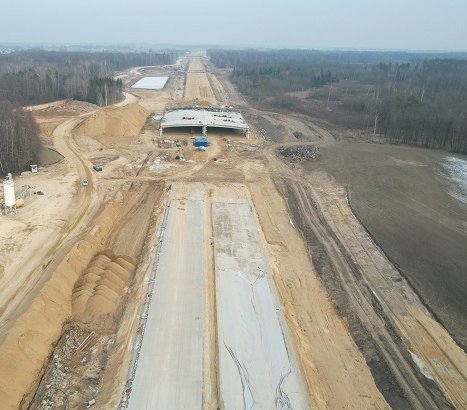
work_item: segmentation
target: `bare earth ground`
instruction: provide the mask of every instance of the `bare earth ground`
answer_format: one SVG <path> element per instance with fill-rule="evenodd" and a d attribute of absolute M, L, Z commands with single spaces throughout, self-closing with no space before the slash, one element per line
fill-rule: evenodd
<path fill-rule="evenodd" d="M 190 59 L 188 67 L 188 75 L 186 81 L 184 99 L 187 101 L 195 101 L 199 100 L 213 104 L 217 102 L 207 76 L 204 65 L 200 59 Z"/>
<path fill-rule="evenodd" d="M 324 171 L 334 178 L 336 184 L 346 186 L 349 192 L 352 209 L 391 259 L 396 262 L 403 273 L 450 332 L 465 349 L 467 345 L 467 284 L 465 274 L 467 255 L 464 248 L 467 241 L 467 206 L 447 193 L 449 186 L 443 174 L 442 163 L 447 154 L 443 152 L 395 146 L 370 144 L 340 144 L 322 149 L 320 160 L 308 163 L 306 167 L 313 175 Z"/>
<path fill-rule="evenodd" d="M 333 149 L 338 132 L 303 116 L 268 113 L 249 107 L 224 76 L 205 72 L 204 60 L 191 56 L 168 68 L 135 68 L 119 75 L 128 86 L 144 75 L 172 75 L 167 87 L 160 91 L 130 91 L 124 102 L 102 109 L 66 102 L 31 108 L 41 125 L 44 137 L 65 157 L 63 162 L 23 179 L 44 190 L 45 196 L 28 199 L 16 218 L 2 219 L 2 234 L 12 245 L 0 253 L 6 274 L 1 278 L 0 397 L 3 408 L 78 408 L 95 398 L 97 408 L 117 408 L 119 404 L 132 403 L 132 384 L 142 342 L 150 345 L 155 339 L 144 332 L 146 322 L 154 319 L 151 309 L 163 302 L 167 317 L 179 310 L 173 298 L 166 302 L 158 298 L 157 272 L 169 204 L 181 208 L 173 211 L 184 215 L 187 202 L 181 197 L 170 203 L 171 184 L 181 192 L 193 182 L 203 187 L 207 209 L 213 209 L 216 198 L 231 204 L 248 197 L 259 228 L 254 244 L 264 241 L 270 268 L 270 283 L 273 300 L 278 301 L 278 318 L 292 363 L 297 363 L 310 408 L 466 408 L 467 357 L 424 306 L 416 294 L 353 215 L 338 177 L 334 181 L 321 170 L 303 174 L 299 167 L 291 168 L 277 158 L 271 140 L 291 147 L 306 142 Z M 150 113 L 162 113 L 165 107 L 191 102 L 201 104 L 241 105 L 254 130 L 249 140 L 228 132 L 210 136 L 211 145 L 206 153 L 193 151 L 189 134 L 173 132 L 171 138 L 181 141 L 182 148 L 159 147 L 158 126 L 150 117 Z M 192 290 L 205 302 L 205 332 L 202 345 L 204 384 L 202 409 L 223 408 L 219 362 L 221 349 L 217 321 L 222 294 L 216 287 L 216 229 L 208 211 L 204 223 L 204 241 L 186 246 L 184 231 L 177 232 L 180 253 L 197 246 L 204 254 L 205 285 Z M 182 386 L 168 376 L 169 393 Z M 181 319 L 199 321 L 188 312 L 181 310 Z M 182 151 L 188 162 L 174 161 L 175 153 Z M 94 163 L 104 164 L 104 171 L 97 173 L 91 170 Z M 84 189 L 77 181 L 87 177 L 91 184 Z M 293 131 L 302 131 L 304 140 L 296 141 Z M 148 398 L 153 393 L 150 386 L 140 392 Z M 189 293 L 185 280 L 176 289 Z M 168 317 L 167 329 L 173 329 L 174 317 Z M 227 140 L 235 146 L 233 152 L 226 149 Z M 28 260 L 27 270 L 18 261 Z M 351 192 L 351 201 L 359 201 Z M 151 384 L 157 386 L 157 374 Z"/>

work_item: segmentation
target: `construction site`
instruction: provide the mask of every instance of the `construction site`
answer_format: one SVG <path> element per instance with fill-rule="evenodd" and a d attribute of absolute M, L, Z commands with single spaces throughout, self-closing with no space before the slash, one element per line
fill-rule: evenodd
<path fill-rule="evenodd" d="M 105 108 L 69 100 L 27 108 L 33 113 L 45 144 L 59 154 L 57 161 L 5 179 L 1 196 L 0 311 L 0 404 L 1 409 L 344 409 L 467 408 L 467 355 L 422 301 L 420 296 L 355 215 L 345 187 L 322 172 L 309 172 L 298 164 L 318 160 L 337 140 L 327 128 L 301 116 L 278 115 L 258 110 L 245 101 L 225 75 L 215 70 L 203 52 L 190 52 L 172 66 L 135 68 L 117 74 L 125 86 L 125 100 Z M 308 137 L 297 142 L 292 133 L 299 129 Z"/>

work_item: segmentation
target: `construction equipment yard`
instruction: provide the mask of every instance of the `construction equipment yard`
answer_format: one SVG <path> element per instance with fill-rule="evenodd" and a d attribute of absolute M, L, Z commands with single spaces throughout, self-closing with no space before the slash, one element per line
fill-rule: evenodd
<path fill-rule="evenodd" d="M 2 408 L 64 409 L 92 407 L 103 409 L 208 409 L 467 408 L 467 356 L 352 212 L 345 188 L 321 173 L 307 174 L 296 162 L 318 158 L 320 146 L 332 146 L 336 140 L 326 128 L 302 117 L 263 112 L 250 106 L 222 73 L 214 71 L 206 58 L 196 53 L 180 58 L 175 67 L 132 69 L 120 74 L 127 88 L 124 101 L 105 108 L 67 100 L 30 108 L 40 126 L 42 138 L 65 158 L 60 162 L 22 176 L 21 183 L 45 194 L 31 196 L 15 217 L 1 216 L 0 293 L 0 403 Z M 222 128 L 208 132 L 209 146 L 201 151 L 193 147 L 194 136 L 185 130 L 167 128 L 162 139 L 154 116 L 177 105 L 205 107 L 233 106 L 244 114 L 251 133 L 249 137 Z M 143 77 L 170 77 L 164 88 L 154 90 L 129 87 Z M 277 130 L 289 134 L 298 129 L 310 134 L 306 142 L 278 137 Z"/>

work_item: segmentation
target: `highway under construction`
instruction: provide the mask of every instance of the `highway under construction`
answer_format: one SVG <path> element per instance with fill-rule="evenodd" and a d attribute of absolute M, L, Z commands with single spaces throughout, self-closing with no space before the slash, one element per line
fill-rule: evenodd
<path fill-rule="evenodd" d="M 295 409 L 308 409 L 307 396 L 293 349 L 271 278 L 271 271 L 245 186 L 208 190 L 202 183 L 182 184 L 173 182 L 167 205 L 167 216 L 160 239 L 150 307 L 145 318 L 145 329 L 131 386 L 131 392 L 126 399 L 131 409 L 202 408 L 204 393 L 210 389 L 209 373 L 204 367 L 212 359 L 218 363 L 218 387 L 219 400 L 227 408 L 250 408 L 255 404 L 263 408 L 273 408 L 277 402 Z M 214 249 L 215 282 L 214 297 L 216 301 L 217 323 L 210 323 L 207 275 L 210 246 Z M 217 334 L 217 359 L 210 356 L 209 329 Z M 209 224 L 214 227 L 212 234 L 208 229 Z"/>
<path fill-rule="evenodd" d="M 109 107 L 84 106 L 68 100 L 32 109 L 44 133 L 63 156 L 63 161 L 36 175 L 25 175 L 23 180 L 54 196 L 56 204 L 45 208 L 41 195 L 5 223 L 3 233 L 11 245 L 2 261 L 6 269 L 0 286 L 0 371 L 5 382 L 0 386 L 0 399 L 4 408 L 29 408 L 208 409 L 467 408 L 467 356 L 435 318 L 352 212 L 346 189 L 320 175 L 309 176 L 288 159 L 304 155 L 318 155 L 320 147 L 335 144 L 335 139 L 325 128 L 303 117 L 262 111 L 250 106 L 230 83 L 225 73 L 214 69 L 202 51 L 181 56 L 174 66 L 135 68 L 118 74 L 128 88 L 124 101 Z M 195 149 L 192 113 L 211 116 L 205 149 Z M 279 128 L 289 136 L 297 129 L 309 131 L 306 142 L 289 138 L 275 144 L 270 136 Z M 144 77 L 170 79 L 154 88 L 129 88 Z M 216 127 L 217 120 L 236 127 Z"/>

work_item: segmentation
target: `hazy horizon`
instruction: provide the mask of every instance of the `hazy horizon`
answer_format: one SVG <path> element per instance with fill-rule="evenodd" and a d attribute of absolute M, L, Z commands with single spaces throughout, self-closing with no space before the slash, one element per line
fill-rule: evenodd
<path fill-rule="evenodd" d="M 467 51 L 467 26 L 464 19 L 467 14 L 467 2 L 460 0 L 449 0 L 443 3 L 435 0 L 413 0 L 409 3 L 401 0 L 358 0 L 346 2 L 340 0 L 280 2 L 276 0 L 255 3 L 242 0 L 226 3 L 210 0 L 198 3 L 184 2 L 156 4 L 147 0 L 142 0 L 138 4 L 121 1 L 101 0 L 97 2 L 86 0 L 65 5 L 59 0 L 45 0 L 38 3 L 27 0 L 20 3 L 9 3 L 2 6 L 2 24 L 0 28 L 0 43 L 20 44 L 93 45 L 124 45 L 137 44 L 181 46 L 190 47 L 202 46 L 347 50 L 444 51 L 448 52 Z"/>

